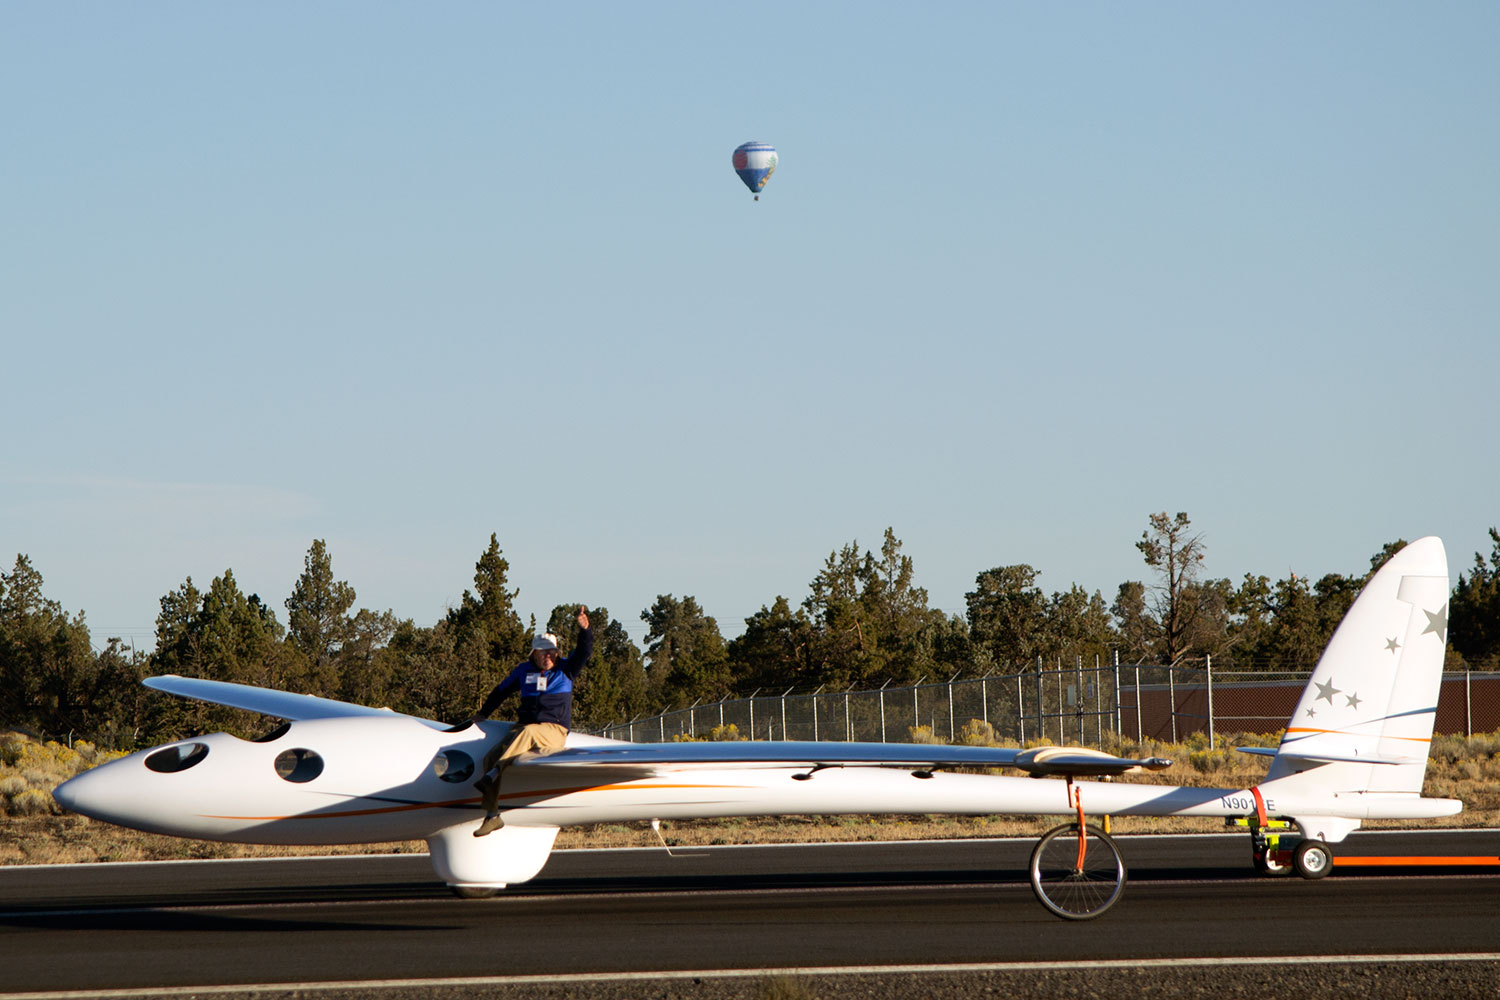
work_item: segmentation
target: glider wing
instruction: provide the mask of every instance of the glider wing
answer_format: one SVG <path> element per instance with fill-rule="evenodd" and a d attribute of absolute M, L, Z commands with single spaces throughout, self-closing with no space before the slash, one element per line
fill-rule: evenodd
<path fill-rule="evenodd" d="M 149 677 L 142 681 L 145 686 L 181 697 L 247 710 L 292 721 L 354 716 L 393 716 L 401 713 L 321 697 L 286 692 L 236 683 L 170 675 Z M 409 716 L 433 728 L 448 730 L 449 726 L 435 721 Z"/>

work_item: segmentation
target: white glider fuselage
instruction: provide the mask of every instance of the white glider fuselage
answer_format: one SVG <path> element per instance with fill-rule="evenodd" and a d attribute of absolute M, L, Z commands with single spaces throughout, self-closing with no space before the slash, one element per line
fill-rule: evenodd
<path fill-rule="evenodd" d="M 283 845 L 349 844 L 424 839 L 482 814 L 472 768 L 452 763 L 480 760 L 505 727 L 490 723 L 447 734 L 406 716 L 314 719 L 290 724 L 272 742 L 252 742 L 219 732 L 169 746 L 206 749 L 196 763 L 177 771 L 158 772 L 146 763 L 159 749 L 137 753 L 86 772 L 57 789 L 60 803 L 101 820 L 150 832 L 210 840 Z M 888 767 L 834 766 L 810 772 L 806 765 L 744 767 L 687 764 L 661 768 L 649 778 L 600 766 L 584 781 L 573 770 L 515 767 L 506 770 L 501 799 L 507 826 L 561 827 L 592 823 L 790 814 L 902 813 L 1067 815 L 1073 813 L 1066 780 L 1005 775 L 913 771 Z M 1094 814 L 1240 817 L 1256 810 L 1252 790 L 1088 781 L 1076 781 L 1085 809 Z M 1259 786 L 1268 811 L 1277 814 L 1405 817 L 1453 812 L 1453 803 L 1410 795 L 1368 795 L 1334 801 L 1324 792 L 1298 795 L 1295 777 Z M 307 779 L 276 761 L 307 760 L 311 752 L 322 769 Z M 615 742 L 574 735 L 569 745 L 603 746 Z"/>

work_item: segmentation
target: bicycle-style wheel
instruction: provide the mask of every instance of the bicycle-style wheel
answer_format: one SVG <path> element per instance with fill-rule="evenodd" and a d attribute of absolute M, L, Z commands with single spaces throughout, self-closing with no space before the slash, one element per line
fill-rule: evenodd
<path fill-rule="evenodd" d="M 1032 888 L 1039 901 L 1051 912 L 1064 919 L 1085 920 L 1099 916 L 1117 901 L 1122 893 L 1126 878 L 1126 870 L 1117 847 L 1110 837 L 1097 828 L 1087 826 L 1081 844 L 1078 824 L 1066 824 L 1048 831 L 1038 842 L 1031 855 L 1029 869 Z"/>

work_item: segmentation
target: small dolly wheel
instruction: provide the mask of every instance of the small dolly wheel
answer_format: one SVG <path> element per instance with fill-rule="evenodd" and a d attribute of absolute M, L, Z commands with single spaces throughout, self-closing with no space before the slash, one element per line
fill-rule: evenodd
<path fill-rule="evenodd" d="M 1305 879 L 1320 879 L 1329 874 L 1333 866 L 1333 855 L 1327 844 L 1321 841 L 1309 839 L 1301 842 L 1294 852 L 1293 862 L 1296 872 Z"/>

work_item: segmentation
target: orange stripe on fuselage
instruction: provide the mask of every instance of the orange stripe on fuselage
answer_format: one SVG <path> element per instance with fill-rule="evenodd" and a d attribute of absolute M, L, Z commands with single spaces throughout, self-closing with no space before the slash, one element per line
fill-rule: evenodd
<path fill-rule="evenodd" d="M 428 803 L 417 803 L 375 808 L 322 813 L 276 816 L 249 816 L 200 814 L 201 818 L 255 821 L 276 821 L 294 819 L 315 820 L 389 814 L 434 808 L 449 808 L 482 802 L 479 796 Z M 643 785 L 614 783 L 606 785 L 570 787 L 550 790 L 510 793 L 499 797 L 503 799 L 551 797 L 590 791 L 618 791 L 644 789 L 730 789 L 756 787 L 752 786 L 708 784 L 661 784 Z"/>

